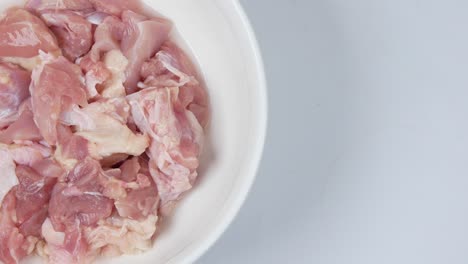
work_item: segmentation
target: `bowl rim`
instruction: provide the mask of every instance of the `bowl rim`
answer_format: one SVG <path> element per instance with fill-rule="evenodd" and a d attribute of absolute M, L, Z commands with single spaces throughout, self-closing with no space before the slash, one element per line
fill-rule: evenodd
<path fill-rule="evenodd" d="M 255 32 L 247 15 L 239 0 L 228 0 L 234 9 L 232 14 L 239 20 L 242 30 L 246 35 L 246 39 L 249 45 L 249 52 L 252 56 L 255 64 L 256 74 L 256 80 L 258 87 L 259 100 L 256 109 L 259 117 L 257 127 L 256 144 L 250 162 L 247 166 L 248 175 L 245 175 L 239 192 L 233 200 L 230 207 L 220 221 L 202 240 L 192 253 L 186 256 L 182 263 L 194 263 L 204 255 L 221 237 L 235 219 L 246 200 L 253 185 L 259 169 L 263 154 L 267 134 L 268 114 L 268 98 L 266 74 L 258 40 L 256 36 Z"/>

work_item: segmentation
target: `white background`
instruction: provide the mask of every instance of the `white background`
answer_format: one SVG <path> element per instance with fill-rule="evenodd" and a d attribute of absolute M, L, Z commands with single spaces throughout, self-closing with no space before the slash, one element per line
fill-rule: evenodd
<path fill-rule="evenodd" d="M 243 4 L 257 33 L 263 53 L 269 82 L 270 122 L 264 158 L 257 180 L 245 205 L 232 225 L 218 242 L 198 263 L 203 264 L 298 263 L 331 264 L 430 264 L 468 264 L 468 1 L 457 0 L 244 0 Z"/>

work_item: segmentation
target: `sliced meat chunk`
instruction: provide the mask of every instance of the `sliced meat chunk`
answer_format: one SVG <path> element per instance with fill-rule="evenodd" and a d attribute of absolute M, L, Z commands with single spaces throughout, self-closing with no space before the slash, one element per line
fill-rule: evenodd
<path fill-rule="evenodd" d="M 4 199 L 5 195 L 15 186 L 19 183 L 15 172 L 16 166 L 7 145 L 0 144 L 0 171 L 2 171 L 0 182 L 0 203 Z"/>
<path fill-rule="evenodd" d="M 57 11 L 53 10 L 51 11 L 42 12 L 41 17 L 51 29 L 57 38 L 59 45 L 63 52 L 64 56 L 73 62 L 78 58 L 86 54 L 91 49 L 93 38 L 92 25 L 86 18 L 71 11 Z"/>
<path fill-rule="evenodd" d="M 44 159 L 51 157 L 52 151 L 49 147 L 35 142 L 29 141 L 15 141 L 15 144 L 8 145 L 8 150 L 15 163 L 21 165 L 32 166 L 36 163 Z"/>
<path fill-rule="evenodd" d="M 10 144 L 14 142 L 19 140 L 24 141 L 38 141 L 42 140 L 42 136 L 39 130 L 34 122 L 33 114 L 31 109 L 32 107 L 29 101 L 20 110 L 19 118 L 7 128 L 0 132 L 0 143 Z"/>
<path fill-rule="evenodd" d="M 89 226 L 94 225 L 100 220 L 110 216 L 112 211 L 113 203 L 110 199 L 104 196 L 101 192 L 103 188 L 100 183 L 101 179 L 101 173 L 99 163 L 89 158 L 87 158 L 75 166 L 69 173 L 66 179 L 66 183 L 58 183 L 53 190 L 49 208 L 50 219 L 56 231 L 64 232 L 76 226 L 77 222 L 81 226 Z"/>
<path fill-rule="evenodd" d="M 58 51 L 58 46 L 57 41 L 43 21 L 29 12 L 23 9 L 10 9 L 0 21 L 0 57 L 7 58 L 17 57 L 22 58 L 31 58 L 39 55 L 40 50 L 46 53 Z"/>
<path fill-rule="evenodd" d="M 52 197 L 50 201 L 49 210 L 49 215 L 55 230 L 64 232 L 69 228 L 74 226 L 77 222 L 81 225 L 86 226 L 91 226 L 96 224 L 100 220 L 109 217 L 111 213 L 113 204 L 111 200 L 100 194 L 91 191 L 89 192 L 76 192 L 70 187 L 63 183 L 58 183 L 55 187 L 52 193 Z"/>
<path fill-rule="evenodd" d="M 120 166 L 120 170 L 121 172 L 119 175 L 119 179 L 124 180 L 122 181 L 130 182 L 136 180 L 137 176 L 137 175 L 140 171 L 142 169 L 138 157 L 134 157 L 132 158 L 127 160 Z"/>
<path fill-rule="evenodd" d="M 32 167 L 36 172 L 44 177 L 51 178 L 55 178 L 59 179 L 63 178 L 63 177 L 65 173 L 64 169 L 53 159 L 51 158 L 47 158 L 49 159 L 44 159 L 33 164 Z"/>
<path fill-rule="evenodd" d="M 56 145 L 57 141 L 57 127 L 61 112 L 78 105 L 83 106 L 87 105 L 87 100 L 86 89 L 82 81 L 83 77 L 80 67 L 70 62 L 63 57 L 59 57 L 35 69 L 32 74 L 32 82 L 30 87 L 30 91 L 32 96 L 32 105 L 35 116 L 35 122 L 45 140 L 51 145 Z"/>
<path fill-rule="evenodd" d="M 147 188 L 148 184 L 140 184 L 136 182 L 127 183 L 110 176 L 114 173 L 108 173 L 103 171 L 99 163 L 92 159 L 89 158 L 76 165 L 74 169 L 69 173 L 64 183 L 59 183 L 55 185 L 50 202 L 49 209 L 49 217 L 54 230 L 68 234 L 70 230 L 83 230 L 87 227 L 93 227 L 98 224 L 111 215 L 114 201 L 112 199 L 120 199 L 127 196 L 127 191 L 142 189 Z"/>
<path fill-rule="evenodd" d="M 141 75 L 145 80 L 144 86 L 165 88 L 166 87 L 180 87 L 179 99 L 183 107 L 188 109 L 193 112 L 203 127 L 208 123 L 209 117 L 209 105 L 207 92 L 198 80 L 198 75 L 195 67 L 186 53 L 182 50 L 172 41 L 167 41 L 162 47 L 160 51 L 152 58 L 144 63 L 141 70 Z"/>
<path fill-rule="evenodd" d="M 0 261 L 6 264 L 16 264 L 28 255 L 34 250 L 37 238 L 30 237 L 26 237 L 22 234 L 20 232 L 16 225 L 15 215 L 16 203 L 16 196 L 15 198 L 16 189 L 12 189 L 5 197 L 2 203 L 0 211 Z"/>
<path fill-rule="evenodd" d="M 47 216 L 48 203 L 50 198 L 52 189 L 58 178 L 47 177 L 38 173 L 30 167 L 21 165 L 16 167 L 16 174 L 19 180 L 19 184 L 16 190 L 16 212 L 17 222 L 20 226 L 20 230 L 24 236 L 33 236 L 40 237 L 40 228 Z"/>
<path fill-rule="evenodd" d="M 128 191 L 126 196 L 120 198 L 115 201 L 115 206 L 120 216 L 131 219 L 141 221 L 153 214 L 157 214 L 157 210 L 159 203 L 159 198 L 157 188 L 148 170 L 148 163 L 139 158 L 134 157 L 125 162 L 120 168 L 122 170 L 119 178 L 127 182 L 137 181 L 141 182 L 148 181 L 148 186 L 138 189 Z"/>
<path fill-rule="evenodd" d="M 42 234 L 47 243 L 48 263 L 55 264 L 69 263 L 74 264 L 91 263 L 96 256 L 89 251 L 89 247 L 85 237 L 79 225 L 72 226 L 66 232 L 59 232 L 55 230 L 50 219 L 46 219 L 41 229 Z"/>
<path fill-rule="evenodd" d="M 20 106 L 29 96 L 29 87 L 31 80 L 30 73 L 13 64 L 5 63 L 0 63 L 0 129 L 9 125 L 15 121 L 18 117 L 18 113 Z"/>
<path fill-rule="evenodd" d="M 126 73 L 126 79 L 125 86 L 127 90 L 127 94 L 137 91 L 137 84 L 140 78 L 140 71 L 144 62 L 152 57 L 159 50 L 161 46 L 168 38 L 173 25 L 167 20 L 160 18 L 156 18 L 148 19 L 143 16 L 130 11 L 124 11 L 122 14 L 122 20 L 125 24 L 125 29 L 121 45 L 121 49 L 129 61 Z"/>
<path fill-rule="evenodd" d="M 134 121 L 142 132 L 148 133 L 151 137 L 151 144 L 148 153 L 150 159 L 149 166 L 151 174 L 157 186 L 163 207 L 170 208 L 180 195 L 191 188 L 197 175 L 197 170 L 199 163 L 198 159 L 203 142 L 203 130 L 193 113 L 183 108 L 181 104 L 178 100 L 178 94 L 179 88 L 149 88 L 127 97 L 132 109 L 132 116 Z"/>

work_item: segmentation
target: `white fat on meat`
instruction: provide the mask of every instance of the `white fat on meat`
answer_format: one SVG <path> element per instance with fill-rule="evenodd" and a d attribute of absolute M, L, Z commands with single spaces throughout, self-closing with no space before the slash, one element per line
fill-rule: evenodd
<path fill-rule="evenodd" d="M 35 67 L 36 68 L 45 63 L 52 58 L 57 58 L 62 55 L 62 54 L 61 50 L 55 50 L 57 51 L 52 51 L 48 53 L 47 54 L 41 51 L 39 51 L 39 55 L 32 57 L 28 58 L 16 57 L 4 57 L 3 56 L 2 61 L 18 65 L 25 69 L 29 71 L 33 71 Z"/>
<path fill-rule="evenodd" d="M 123 85 L 126 79 L 125 73 L 128 63 L 127 59 L 120 50 L 112 50 L 107 53 L 104 57 L 104 64 L 111 73 L 111 78 L 104 85 L 104 87 L 101 93 L 104 98 L 111 98 L 124 96 L 126 95 L 125 88 Z"/>
<path fill-rule="evenodd" d="M 55 231 L 49 218 L 48 218 L 43 222 L 41 233 L 45 240 L 49 243 L 53 245 L 59 246 L 64 244 L 65 238 L 65 233 Z"/>
<path fill-rule="evenodd" d="M 141 253 L 152 248 L 152 238 L 156 231 L 158 216 L 154 215 L 150 215 L 143 221 L 132 220 L 116 216 L 111 217 L 99 223 L 97 227 L 93 228 L 87 228 L 85 231 L 85 236 L 92 250 L 101 250 L 101 253 L 106 256 L 117 256 L 123 254 L 134 254 Z"/>
<path fill-rule="evenodd" d="M 90 142 L 90 150 L 95 156 L 103 158 L 111 156 L 117 153 L 124 153 L 135 156 L 141 155 L 149 145 L 149 139 L 146 135 L 136 134 L 128 128 L 126 124 L 129 110 L 129 107 L 124 98 L 116 98 L 92 103 L 82 109 L 75 107 L 71 111 L 62 113 L 61 120 L 64 124 L 75 126 L 77 130 L 76 134 L 84 138 Z"/>

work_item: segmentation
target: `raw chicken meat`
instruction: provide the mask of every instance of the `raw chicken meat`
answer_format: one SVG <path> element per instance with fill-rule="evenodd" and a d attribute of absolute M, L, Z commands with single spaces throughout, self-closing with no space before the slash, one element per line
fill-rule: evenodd
<path fill-rule="evenodd" d="M 149 165 L 151 174 L 157 185 L 163 207 L 170 209 L 180 195 L 191 188 L 197 175 L 198 159 L 202 145 L 203 129 L 193 113 L 183 107 L 178 99 L 180 88 L 149 88 L 134 94 L 127 96 L 132 108 L 132 115 L 136 124 L 140 130 L 150 135 L 152 139 L 151 144 L 147 152 L 151 159 Z"/>
<path fill-rule="evenodd" d="M 63 57 L 60 57 L 46 62 L 35 69 L 32 74 L 32 82 L 30 88 L 32 99 L 32 104 L 33 110 L 36 114 L 34 119 L 43 137 L 49 144 L 54 145 L 57 143 L 57 127 L 61 111 L 68 110 L 77 105 L 83 106 L 87 106 L 87 98 L 86 91 L 84 86 L 82 73 L 80 68 Z"/>
<path fill-rule="evenodd" d="M 29 0 L 23 8 L 9 8 L 0 20 L 0 169 L 3 173 L 0 183 L 0 263 L 16 264 L 28 256 L 35 253 L 53 264 L 91 264 L 99 255 L 110 256 L 140 253 L 151 249 L 158 230 L 158 221 L 169 214 L 183 194 L 192 188 L 198 175 L 199 158 L 203 145 L 204 128 L 209 120 L 208 96 L 190 58 L 169 38 L 173 25 L 169 20 L 145 12 L 138 1 L 108 0 Z"/>
<path fill-rule="evenodd" d="M 160 51 L 152 58 L 144 63 L 141 69 L 141 75 L 145 80 L 143 87 L 183 87 L 179 92 L 179 99 L 183 107 L 187 108 L 193 112 L 202 126 L 206 126 L 209 118 L 208 97 L 205 90 L 197 79 L 197 72 L 194 65 L 185 53 L 173 42 L 167 41 L 162 47 Z"/>
<path fill-rule="evenodd" d="M 86 107 L 82 109 L 74 106 L 70 111 L 62 112 L 61 122 L 67 125 L 74 126 L 78 132 L 76 134 L 88 140 L 91 144 L 90 149 L 94 156 L 99 159 L 110 156 L 117 153 L 125 153 L 130 155 L 139 156 L 145 151 L 149 144 L 149 140 L 146 135 L 133 133 L 126 125 L 130 108 L 124 98 L 116 98 L 95 102 L 90 104 Z"/>
<path fill-rule="evenodd" d="M 20 232 L 17 226 L 17 223 L 13 216 L 17 213 L 15 212 L 16 206 L 16 187 L 10 190 L 3 200 L 0 212 L 0 261 L 6 264 L 11 264 L 18 263 L 22 259 L 28 255 L 31 254 L 38 239 L 33 237 L 26 237 L 22 234 Z"/>
<path fill-rule="evenodd" d="M 24 165 L 20 165 L 16 167 L 16 175 L 19 180 L 19 184 L 16 190 L 16 220 L 21 233 L 26 236 L 33 236 L 38 237 L 41 235 L 40 228 L 47 217 L 48 211 L 48 204 L 51 194 L 52 189 L 58 179 L 53 177 L 48 177 L 48 175 L 41 175 L 32 168 Z"/>
<path fill-rule="evenodd" d="M 168 38 L 172 25 L 169 21 L 159 18 L 148 19 L 142 15 L 129 11 L 124 11 L 122 15 L 122 19 L 125 24 L 126 29 L 122 41 L 121 47 L 124 54 L 129 60 L 129 64 L 127 68 L 125 85 L 127 89 L 127 93 L 131 93 L 137 91 L 136 87 L 140 77 L 140 70 L 144 62 L 147 60 L 159 50 L 161 46 Z"/>
<path fill-rule="evenodd" d="M 97 228 L 86 228 L 85 233 L 86 238 L 89 243 L 90 250 L 101 250 L 101 253 L 106 256 L 117 256 L 123 254 L 138 254 L 151 249 L 152 243 L 152 238 L 156 232 L 158 217 L 156 214 L 152 214 L 145 219 L 141 221 L 134 220 L 117 216 L 113 216 L 98 224 Z"/>
<path fill-rule="evenodd" d="M 22 107 L 19 111 L 19 116 L 17 120 L 12 123 L 9 127 L 0 132 L 0 143 L 10 144 L 14 142 L 19 140 L 40 141 L 42 137 L 39 130 L 34 122 L 34 117 L 30 100 L 23 103 Z"/>
<path fill-rule="evenodd" d="M 120 50 L 120 41 L 122 40 L 125 29 L 125 25 L 118 17 L 112 16 L 108 16 L 96 28 L 94 36 L 95 42 L 92 47 L 91 53 L 89 55 L 93 62 L 98 62 L 101 55 L 112 50 Z"/>
<path fill-rule="evenodd" d="M 74 11 L 93 10 L 93 5 L 87 0 L 29 0 L 25 6 L 28 10 L 29 9 L 37 11 L 50 10 L 70 10 Z"/>
<path fill-rule="evenodd" d="M 59 11 L 51 10 L 53 11 L 42 12 L 41 17 L 51 29 L 57 38 L 59 45 L 62 49 L 64 56 L 73 62 L 79 57 L 87 53 L 91 49 L 93 37 L 92 32 L 92 25 L 87 19 L 71 11 Z"/>
<path fill-rule="evenodd" d="M 139 181 L 141 182 L 148 181 L 148 186 L 143 188 L 129 191 L 126 196 L 120 198 L 115 201 L 115 206 L 120 216 L 136 220 L 141 220 L 146 218 L 153 214 L 156 214 L 157 207 L 159 203 L 159 198 L 156 185 L 150 175 L 147 162 L 140 158 L 133 158 L 128 160 L 120 166 L 121 173 L 118 178 L 126 182 Z"/>
<path fill-rule="evenodd" d="M 24 165 L 33 166 L 35 163 L 47 158 L 51 157 L 53 151 L 48 147 L 34 142 L 28 141 L 16 141 L 17 144 L 12 144 L 8 146 L 9 152 L 16 164 L 20 165 Z"/>
<path fill-rule="evenodd" d="M 91 155 L 89 147 L 89 142 L 84 138 L 80 136 L 73 133 L 70 127 L 67 127 L 63 125 L 58 125 L 58 142 L 56 151 L 53 157 L 67 169 L 73 169 L 77 163 L 84 160 L 87 157 Z"/>
<path fill-rule="evenodd" d="M 0 144 L 0 171 L 2 171 L 2 179 L 0 182 L 0 200 L 4 199 L 5 195 L 15 186 L 19 183 L 15 172 L 16 166 L 7 145 Z"/>
<path fill-rule="evenodd" d="M 29 97 L 29 87 L 31 80 L 30 74 L 26 71 L 15 65 L 7 63 L 0 63 L 0 130 L 14 122 L 18 116 L 18 113 L 20 106 L 25 99 Z"/>
<path fill-rule="evenodd" d="M 30 167 L 22 165 L 16 166 L 15 173 L 19 183 L 15 187 L 14 186 L 3 200 L 0 215 L 0 261 L 7 263 L 16 263 L 27 255 L 32 253 L 35 248 L 36 243 L 40 240 L 42 235 L 40 231 L 42 226 L 48 215 L 48 205 L 52 190 L 57 180 L 53 172 L 58 172 L 54 169 L 47 169 L 47 166 L 53 166 L 53 163 L 44 163 L 37 167 L 41 169 L 40 172 Z"/>
<path fill-rule="evenodd" d="M 47 53 L 59 50 L 56 39 L 52 33 L 47 27 L 42 20 L 25 10 L 21 9 L 10 9 L 0 21 L 0 57 L 11 57 L 30 58 L 39 55 L 40 50 Z"/>

